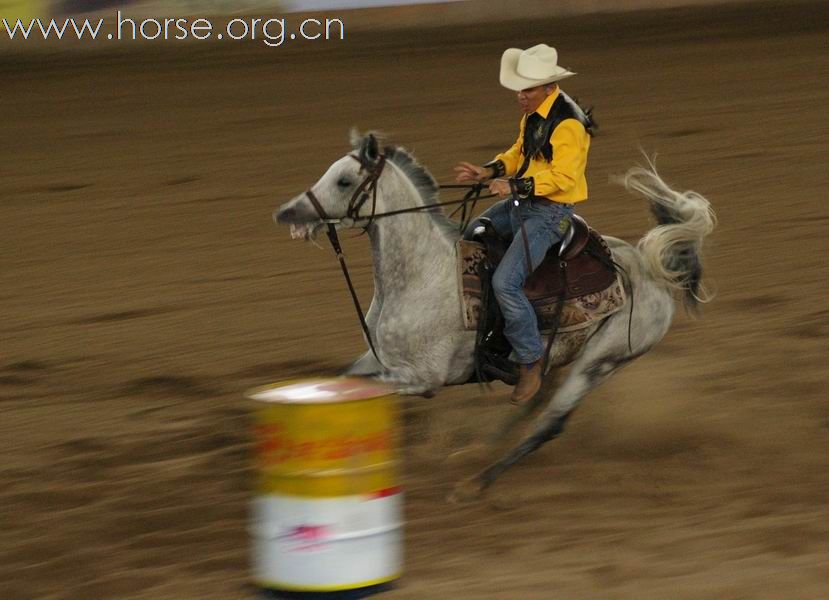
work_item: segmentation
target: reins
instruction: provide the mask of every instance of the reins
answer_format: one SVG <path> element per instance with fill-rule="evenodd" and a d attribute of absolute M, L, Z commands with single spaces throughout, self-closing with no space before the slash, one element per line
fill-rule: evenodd
<path fill-rule="evenodd" d="M 460 228 L 462 232 L 467 226 L 477 201 L 496 197 L 496 194 L 490 194 L 480 195 L 486 185 L 484 183 L 470 184 L 447 184 L 439 185 L 438 189 L 465 189 L 469 191 L 460 199 L 376 213 L 376 185 L 386 161 L 385 156 L 381 154 L 376 166 L 372 169 L 368 169 L 358 158 L 353 155 L 348 156 L 361 163 L 361 169 L 368 170 L 369 174 L 358 187 L 350 199 L 345 218 L 329 218 L 311 190 L 307 190 L 306 194 L 323 222 L 327 224 L 338 224 L 347 223 L 354 226 L 361 221 L 368 221 L 362 228 L 366 230 L 373 220 L 397 215 L 427 211 L 445 206 L 460 205 L 448 217 L 452 217 L 461 210 Z M 372 201 L 372 210 L 369 216 L 360 216 L 359 212 L 370 196 Z M 471 200 L 472 207 L 467 207 Z"/>
<path fill-rule="evenodd" d="M 313 192 L 309 188 L 305 193 L 322 221 L 327 227 L 326 234 L 339 262 L 364 334 L 372 353 L 380 366 L 385 368 L 379 357 L 355 289 L 351 279 L 335 225 L 350 221 L 352 225 L 362 221 L 368 221 L 363 227 L 364 233 L 375 219 L 431 210 L 436 208 L 458 204 L 458 208 L 450 214 L 450 217 L 461 211 L 461 220 L 459 226 L 462 233 L 471 220 L 476 203 L 480 200 L 495 197 L 495 194 L 480 195 L 485 184 L 449 184 L 437 186 L 441 189 L 469 189 L 462 199 L 376 213 L 377 182 L 386 164 L 386 156 L 381 154 L 376 164 L 371 169 L 355 155 L 348 155 L 361 164 L 361 170 L 367 170 L 368 174 L 355 191 L 350 200 L 345 219 L 330 218 Z M 359 211 L 371 197 L 371 214 L 367 217 L 359 217 Z M 466 207 L 471 201 L 471 208 Z"/>

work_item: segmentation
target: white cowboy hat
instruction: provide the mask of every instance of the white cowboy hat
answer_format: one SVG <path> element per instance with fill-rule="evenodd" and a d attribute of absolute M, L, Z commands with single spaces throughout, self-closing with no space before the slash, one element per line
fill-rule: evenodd
<path fill-rule="evenodd" d="M 514 91 L 519 91 L 529 88 L 558 81 L 576 74 L 562 67 L 557 64 L 558 55 L 556 49 L 542 43 L 525 50 L 514 48 L 507 49 L 502 55 L 500 71 L 500 82 L 502 86 Z"/>

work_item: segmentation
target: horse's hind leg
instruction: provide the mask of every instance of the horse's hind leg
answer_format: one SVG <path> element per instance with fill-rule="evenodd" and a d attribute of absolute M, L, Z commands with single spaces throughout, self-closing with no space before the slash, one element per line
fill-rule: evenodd
<path fill-rule="evenodd" d="M 539 415 L 533 428 L 521 443 L 514 447 L 502 458 L 474 476 L 460 483 L 451 496 L 452 500 L 460 501 L 475 498 L 495 481 L 503 472 L 547 442 L 558 436 L 563 430 L 566 422 L 577 405 L 588 392 L 599 385 L 621 367 L 640 355 L 605 353 L 597 356 L 596 352 L 586 352 L 574 364 L 571 371 L 563 383 L 555 392 L 549 405 Z"/>

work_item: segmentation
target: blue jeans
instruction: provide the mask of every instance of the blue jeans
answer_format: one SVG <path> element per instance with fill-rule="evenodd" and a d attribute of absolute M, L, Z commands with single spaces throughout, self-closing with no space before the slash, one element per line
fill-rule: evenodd
<path fill-rule="evenodd" d="M 522 290 L 529 274 L 524 243 L 521 231 L 521 218 L 525 227 L 533 270 L 539 265 L 552 245 L 560 241 L 569 226 L 573 210 L 573 205 L 562 204 L 539 198 L 521 201 L 517 210 L 513 205 L 512 199 L 508 198 L 500 201 L 488 209 L 480 216 L 489 218 L 499 236 L 511 243 L 494 274 L 492 282 L 494 292 L 505 320 L 505 336 L 512 346 L 516 360 L 524 364 L 532 363 L 542 358 L 545 349 L 542 342 L 534 309 Z M 467 239 L 480 223 L 477 218 L 470 223 L 466 233 Z"/>

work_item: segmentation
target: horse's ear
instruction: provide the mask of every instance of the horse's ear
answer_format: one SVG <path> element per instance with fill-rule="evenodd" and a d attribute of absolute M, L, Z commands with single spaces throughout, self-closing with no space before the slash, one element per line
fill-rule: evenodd
<path fill-rule="evenodd" d="M 378 139 L 374 132 L 369 132 L 362 139 L 359 151 L 359 157 L 361 162 L 365 165 L 374 165 L 378 160 L 380 152 Z"/>

